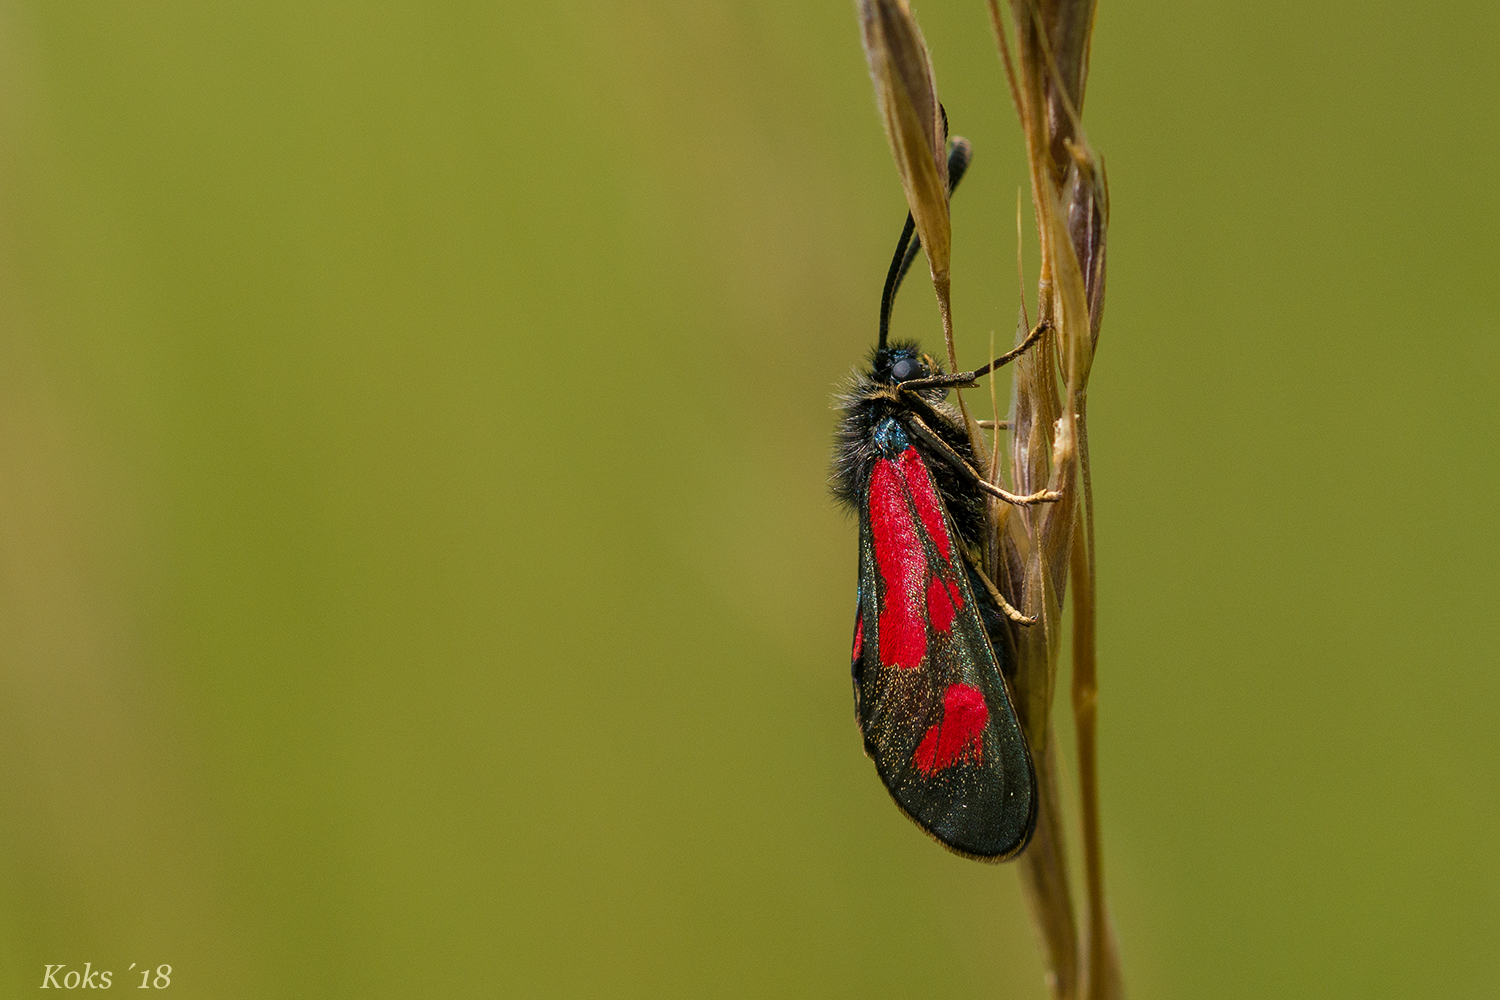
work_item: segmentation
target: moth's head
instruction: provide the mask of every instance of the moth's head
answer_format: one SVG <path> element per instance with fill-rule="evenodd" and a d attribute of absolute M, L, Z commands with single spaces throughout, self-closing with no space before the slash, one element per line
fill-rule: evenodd
<path fill-rule="evenodd" d="M 872 360 L 871 376 L 875 381 L 886 384 L 895 384 L 936 374 L 942 371 L 941 365 L 930 355 L 923 354 L 916 342 L 899 342 L 876 351 Z"/>

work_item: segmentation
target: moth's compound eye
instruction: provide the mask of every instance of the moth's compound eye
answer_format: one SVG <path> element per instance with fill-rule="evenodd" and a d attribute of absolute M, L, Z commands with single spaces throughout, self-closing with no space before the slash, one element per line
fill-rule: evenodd
<path fill-rule="evenodd" d="M 892 380 L 898 383 L 925 377 L 927 373 L 924 364 L 917 358 L 901 358 L 892 367 L 891 372 Z"/>

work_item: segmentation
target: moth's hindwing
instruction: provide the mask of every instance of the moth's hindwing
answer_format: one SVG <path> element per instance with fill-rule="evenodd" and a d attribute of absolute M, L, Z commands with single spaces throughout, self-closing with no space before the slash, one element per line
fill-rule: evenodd
<path fill-rule="evenodd" d="M 949 515 L 921 453 L 910 444 L 897 455 L 876 460 L 860 501 L 859 607 L 852 656 L 857 717 L 867 751 L 896 804 L 921 827 L 956 853 L 988 860 L 1004 860 L 1027 844 L 1035 822 L 1035 778 L 1025 740 L 979 609 Z"/>

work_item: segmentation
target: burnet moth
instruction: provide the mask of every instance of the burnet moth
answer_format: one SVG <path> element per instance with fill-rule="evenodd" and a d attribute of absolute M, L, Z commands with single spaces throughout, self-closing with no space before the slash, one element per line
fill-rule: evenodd
<path fill-rule="evenodd" d="M 909 214 L 882 292 L 878 343 L 868 369 L 857 373 L 844 395 L 832 479 L 834 496 L 857 514 L 859 522 L 858 607 L 851 652 L 856 717 L 867 753 L 900 810 L 951 851 L 980 860 L 1001 861 L 1019 854 L 1033 834 L 1037 809 L 1036 774 L 1004 675 L 1007 617 L 1027 622 L 1009 605 L 981 569 L 987 493 L 1017 504 L 1057 499 L 1056 493 L 1017 497 L 989 483 L 958 412 L 944 401 L 949 387 L 965 386 L 1034 345 L 1044 328 L 1038 327 L 1017 349 L 974 372 L 948 374 L 914 342 L 887 343 L 892 304 L 900 284 L 920 245 Z M 950 195 L 972 156 L 967 141 L 955 138 L 949 154 Z"/>

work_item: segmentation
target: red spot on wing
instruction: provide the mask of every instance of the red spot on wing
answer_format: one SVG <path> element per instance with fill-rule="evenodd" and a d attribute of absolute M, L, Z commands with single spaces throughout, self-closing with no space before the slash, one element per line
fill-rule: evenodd
<path fill-rule="evenodd" d="M 906 482 L 919 515 L 930 537 L 945 560 L 952 561 L 952 549 L 942 509 L 929 471 L 915 448 L 909 447 L 899 456 L 900 470 Z"/>
<path fill-rule="evenodd" d="M 852 660 L 857 662 L 861 658 L 863 643 L 863 628 L 862 615 L 857 620 L 856 630 L 854 638 L 853 647 Z"/>
<path fill-rule="evenodd" d="M 881 663 L 909 670 L 919 667 L 926 653 L 927 639 L 923 608 L 927 573 L 926 558 L 902 485 L 902 477 L 892 461 L 880 458 L 873 469 L 870 482 L 869 515 L 876 560 L 885 588 L 878 621 L 878 639 Z"/>
<path fill-rule="evenodd" d="M 958 595 L 939 578 L 935 576 L 930 581 L 927 590 L 927 603 L 929 620 L 936 631 L 946 633 L 951 631 L 955 610 L 954 598 Z M 962 607 L 961 598 L 957 605 Z"/>
<path fill-rule="evenodd" d="M 980 691 L 962 682 L 947 687 L 943 701 L 943 715 L 940 722 L 930 727 L 915 751 L 913 761 L 925 775 L 930 776 L 962 760 L 968 760 L 978 764 L 983 763 L 983 734 L 988 718 L 988 710 Z"/>

